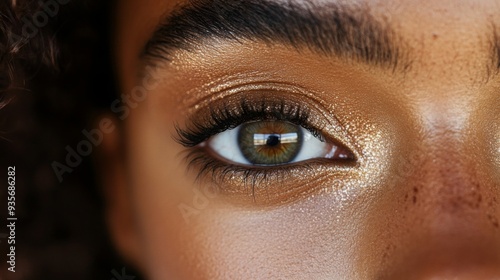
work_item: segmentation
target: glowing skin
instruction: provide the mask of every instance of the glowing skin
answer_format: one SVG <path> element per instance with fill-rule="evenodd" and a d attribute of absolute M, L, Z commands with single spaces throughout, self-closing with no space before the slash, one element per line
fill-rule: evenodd
<path fill-rule="evenodd" d="M 223 40 L 202 44 L 192 51 L 176 50 L 170 62 L 159 63 L 153 75 L 159 82 L 150 84 L 148 96 L 123 120 L 123 130 L 106 138 L 102 154 L 107 158 L 104 182 L 108 199 L 110 229 L 120 251 L 150 279 L 489 279 L 500 276 L 500 243 L 498 197 L 500 193 L 500 106 L 500 79 L 492 52 L 494 25 L 500 26 L 500 5 L 494 1 L 360 1 L 355 2 L 368 9 L 372 17 L 386 23 L 400 40 L 412 64 L 405 69 L 390 69 L 344 58 L 326 57 L 306 49 L 300 51 L 285 45 L 246 40 L 239 42 Z M 208 108 L 237 103 L 242 97 L 257 103 L 262 94 L 283 98 L 311 109 L 310 121 L 326 137 L 342 144 L 356 155 L 355 165 L 312 160 L 308 168 L 289 168 L 285 176 L 274 173 L 248 193 L 248 183 L 237 173 L 225 177 L 214 186 L 210 173 L 195 180 L 200 168 L 185 161 L 185 148 L 175 142 L 175 124 L 185 128 L 191 118 L 208 119 Z M 139 55 L 159 23 L 182 1 L 124 0 L 117 7 L 115 52 L 121 92 L 128 94 L 144 81 L 139 77 L 144 65 Z M 320 6 L 332 1 L 311 1 Z"/>

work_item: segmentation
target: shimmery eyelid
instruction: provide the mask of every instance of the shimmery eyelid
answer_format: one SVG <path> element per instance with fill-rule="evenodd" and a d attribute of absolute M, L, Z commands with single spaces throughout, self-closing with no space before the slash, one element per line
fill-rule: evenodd
<path fill-rule="evenodd" d="M 294 94 L 302 96 L 312 100 L 319 101 L 317 97 L 317 93 L 309 91 L 299 86 L 281 81 L 269 81 L 269 74 L 258 71 L 249 71 L 220 77 L 207 83 L 192 89 L 179 97 L 183 99 L 178 101 L 188 107 L 187 115 L 195 114 L 197 110 L 201 109 L 206 106 L 210 106 L 214 101 L 226 98 L 235 94 L 254 91 L 285 92 L 288 94 Z"/>

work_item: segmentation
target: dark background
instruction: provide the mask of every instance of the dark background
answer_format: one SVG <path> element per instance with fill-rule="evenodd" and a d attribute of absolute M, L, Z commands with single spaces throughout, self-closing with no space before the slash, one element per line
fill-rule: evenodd
<path fill-rule="evenodd" d="M 65 172 L 62 183 L 58 180 L 51 166 L 54 161 L 65 163 L 66 146 L 75 147 L 79 141 L 85 139 L 80 131 L 94 129 L 93 118 L 109 107 L 116 94 L 110 51 L 112 11 L 113 1 L 98 1 L 72 0 L 68 4 L 60 5 L 56 16 L 50 17 L 47 25 L 39 28 L 38 34 L 28 40 L 16 57 L 11 59 L 11 71 L 4 66 L 3 73 L 13 73 L 10 80 L 4 77 L 2 81 L 10 81 L 10 88 L 1 92 L 1 100 L 10 102 L 0 110 L 0 273 L 1 279 L 117 279 L 111 271 L 121 275 L 122 269 L 139 279 L 139 273 L 117 256 L 107 235 L 103 214 L 104 206 L 92 162 L 94 154 L 83 158 L 83 162 L 70 174 Z M 16 273 L 8 272 L 6 262 L 8 250 L 6 239 L 7 229 L 7 166 L 16 166 Z M 32 22 L 37 11 L 44 10 L 36 1 L 24 1 L 27 5 L 18 17 L 21 30 L 27 19 Z M 19 76 L 19 83 L 14 82 Z"/>

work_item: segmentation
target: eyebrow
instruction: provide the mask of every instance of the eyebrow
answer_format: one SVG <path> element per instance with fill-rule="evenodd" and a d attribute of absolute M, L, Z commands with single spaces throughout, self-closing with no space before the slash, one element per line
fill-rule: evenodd
<path fill-rule="evenodd" d="M 402 42 L 387 25 L 375 19 L 366 8 L 331 3 L 327 4 L 316 5 L 308 1 L 302 1 L 300 5 L 287 0 L 279 3 L 267 0 L 196 0 L 175 9 L 159 26 L 145 46 L 141 55 L 143 59 L 163 60 L 170 62 L 173 56 L 173 52 L 180 49 L 189 51 L 204 44 L 216 43 L 216 40 L 228 40 L 242 42 L 246 40 L 263 42 L 268 44 L 279 43 L 291 46 L 299 50 L 305 48 L 321 55 L 345 58 L 373 65 L 395 69 L 401 66 L 405 70 L 411 63 L 403 52 L 404 46 Z"/>

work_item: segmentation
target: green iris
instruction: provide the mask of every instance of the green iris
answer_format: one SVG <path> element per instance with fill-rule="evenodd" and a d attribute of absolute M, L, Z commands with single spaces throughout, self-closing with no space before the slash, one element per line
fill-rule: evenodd
<path fill-rule="evenodd" d="M 301 127 L 284 121 L 259 121 L 257 122 L 252 122 L 241 125 L 238 135 L 238 143 L 244 157 L 251 163 L 257 165 L 276 165 L 289 163 L 296 157 L 302 145 L 303 137 Z"/>

